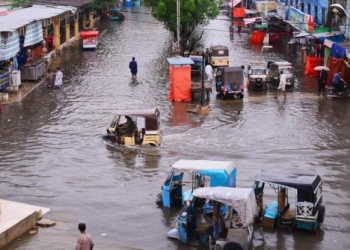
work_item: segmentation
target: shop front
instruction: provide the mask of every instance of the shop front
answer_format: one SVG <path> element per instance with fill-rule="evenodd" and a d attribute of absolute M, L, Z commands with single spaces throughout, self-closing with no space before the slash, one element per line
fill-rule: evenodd
<path fill-rule="evenodd" d="M 25 26 L 25 34 L 24 38 L 23 45 L 21 43 L 21 48 L 19 57 L 21 64 L 21 72 L 22 80 L 31 80 L 35 81 L 41 78 L 44 74 L 45 68 L 45 64 L 42 55 L 43 43 L 42 45 L 43 37 L 42 21 L 34 21 Z"/>
<path fill-rule="evenodd" d="M 16 57 L 19 50 L 19 35 L 17 31 L 12 32 L 1 32 L 0 35 L 0 91 L 5 89 L 12 85 L 16 85 L 18 87 L 20 84 L 20 78 L 18 82 L 19 71 L 15 70 L 18 68 Z M 12 81 L 12 77 L 14 78 Z"/>

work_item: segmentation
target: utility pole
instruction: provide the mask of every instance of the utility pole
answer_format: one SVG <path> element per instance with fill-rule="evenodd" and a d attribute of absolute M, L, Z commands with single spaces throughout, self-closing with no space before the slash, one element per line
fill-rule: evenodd
<path fill-rule="evenodd" d="M 177 20 L 177 47 L 180 48 L 180 0 L 176 0 L 176 4 Z"/>

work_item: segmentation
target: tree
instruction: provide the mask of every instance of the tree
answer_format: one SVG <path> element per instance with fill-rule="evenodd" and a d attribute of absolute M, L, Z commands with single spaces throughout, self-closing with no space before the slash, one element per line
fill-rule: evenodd
<path fill-rule="evenodd" d="M 35 0 L 13 0 L 11 3 L 11 4 L 10 8 L 13 9 L 19 7 L 24 4 L 27 3 L 33 2 Z"/>
<path fill-rule="evenodd" d="M 198 26 L 204 26 L 208 24 L 210 20 L 216 18 L 219 13 L 219 10 L 216 4 L 216 0 L 180 0 L 180 20 L 181 28 L 180 35 L 182 39 L 189 42 L 189 51 L 191 52 L 199 41 L 200 41 L 203 35 L 204 31 L 197 33 L 195 31 Z M 145 4 L 150 7 L 151 7 L 153 16 L 158 20 L 163 23 L 166 29 L 175 33 L 176 27 L 176 0 L 144 0 Z"/>
<path fill-rule="evenodd" d="M 100 9 L 111 6 L 116 4 L 118 2 L 115 0 L 94 0 L 93 3 L 93 8 L 96 9 Z"/>

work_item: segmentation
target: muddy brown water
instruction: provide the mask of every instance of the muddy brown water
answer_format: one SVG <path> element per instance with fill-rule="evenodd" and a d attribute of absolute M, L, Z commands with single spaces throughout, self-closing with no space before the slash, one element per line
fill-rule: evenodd
<path fill-rule="evenodd" d="M 243 103 L 215 99 L 215 92 L 211 95 L 209 116 L 202 117 L 186 112 L 199 102 L 173 103 L 167 100 L 169 86 L 168 66 L 165 59 L 169 56 L 172 34 L 167 31 L 149 15 L 129 12 L 124 22 L 105 22 L 100 25 L 101 34 L 98 49 L 94 51 L 82 51 L 78 45 L 64 50 L 49 67 L 61 66 L 64 76 L 64 88 L 59 90 L 48 90 L 42 85 L 19 103 L 4 106 L 0 119 L 0 182 L 1 198 L 51 208 L 46 217 L 58 222 L 54 227 L 40 230 L 35 236 L 24 236 L 10 244 L 6 249 L 74 249 L 78 234 L 77 223 L 85 222 L 96 243 L 96 249 L 198 249 L 196 245 L 184 246 L 176 241 L 167 239 L 166 234 L 174 225 L 179 209 L 159 209 L 155 204 L 156 196 L 170 169 L 170 165 L 180 159 L 233 160 L 238 168 L 237 187 L 251 187 L 256 174 L 262 169 L 284 172 L 316 171 L 324 180 L 324 204 L 326 208 L 326 217 L 323 228 L 317 235 L 285 229 L 269 230 L 256 226 L 254 245 L 256 249 L 347 249 L 350 244 L 349 180 L 350 102 L 338 100 L 327 100 L 315 94 L 316 88 L 314 81 L 304 77 L 300 54 L 291 52 L 283 44 L 276 45 L 270 58 L 292 60 L 298 70 L 298 82 L 294 91 L 288 91 L 286 101 L 281 97 L 275 101 L 273 88 L 264 93 L 246 92 Z M 160 110 L 164 144 L 158 148 L 135 148 L 115 147 L 107 144 L 101 139 L 116 109 L 136 109 L 156 107 Z M 262 54 L 260 45 L 253 46 L 249 43 L 247 34 L 235 35 L 234 40 L 230 40 L 228 31 L 229 21 L 213 20 L 204 32 L 204 43 L 208 46 L 219 43 L 230 47 L 230 65 L 240 65 L 266 59 Z M 138 80 L 133 82 L 127 67 L 132 55 L 136 57 L 139 67 Z M 134 12 L 147 12 L 147 8 L 135 9 Z M 268 197 L 274 198 L 272 191 Z"/>

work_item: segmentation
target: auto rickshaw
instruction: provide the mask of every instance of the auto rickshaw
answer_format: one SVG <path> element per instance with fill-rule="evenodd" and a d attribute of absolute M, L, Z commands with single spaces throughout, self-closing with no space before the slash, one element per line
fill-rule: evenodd
<path fill-rule="evenodd" d="M 253 188 L 212 187 L 200 188 L 193 191 L 192 195 L 186 203 L 177 218 L 177 228 L 172 229 L 167 234 L 168 237 L 178 239 L 182 243 L 187 244 L 192 240 L 196 239 L 203 245 L 210 249 L 237 250 L 250 249 L 252 244 L 253 226 L 253 221 L 257 211 L 257 207 Z M 212 216 L 203 216 L 203 204 L 208 200 L 213 204 L 214 208 Z M 223 207 L 227 207 L 225 215 L 219 212 Z"/>
<path fill-rule="evenodd" d="M 316 234 L 317 229 L 321 227 L 325 217 L 325 208 L 322 204 L 322 181 L 319 175 L 312 173 L 288 173 L 278 172 L 262 171 L 255 177 L 254 190 L 259 210 L 259 216 L 263 223 L 263 226 L 270 227 L 280 227 L 289 225 L 294 229 L 304 229 Z M 263 199 L 264 189 L 268 184 L 277 194 L 277 201 L 273 201 L 264 207 Z M 293 198 L 295 199 L 295 206 L 292 206 L 289 201 Z M 296 197 L 289 197 L 293 195 L 294 193 Z"/>
<path fill-rule="evenodd" d="M 267 90 L 267 64 L 262 62 L 254 62 L 256 63 L 251 63 L 248 67 L 248 89 L 253 90 L 261 91 L 262 90 Z"/>
<path fill-rule="evenodd" d="M 111 7 L 108 14 L 109 15 L 109 19 L 115 21 L 121 21 L 125 19 L 125 15 L 120 8 L 115 7 Z"/>
<path fill-rule="evenodd" d="M 156 202 L 159 206 L 170 208 L 177 204 L 181 206 L 188 200 L 194 190 L 199 187 L 209 186 L 213 187 L 217 186 L 236 187 L 236 174 L 237 170 L 233 162 L 229 161 L 219 161 L 197 160 L 180 160 L 175 163 L 172 166 L 171 174 L 167 178 L 162 186 L 161 191 Z M 191 179 L 187 182 L 191 184 L 187 191 L 183 191 L 184 181 L 184 172 L 188 172 L 186 180 L 190 175 Z"/>
<path fill-rule="evenodd" d="M 146 109 L 144 110 L 124 110 L 116 111 L 116 114 L 107 130 L 107 138 L 114 143 L 122 144 L 126 146 L 145 145 L 160 146 L 162 136 L 160 122 L 160 114 L 158 109 Z"/>
<path fill-rule="evenodd" d="M 236 66 L 232 67 L 223 67 L 217 68 L 215 80 L 216 80 L 216 90 L 223 100 L 227 98 L 227 97 L 231 97 L 239 99 L 243 99 L 244 95 L 244 93 L 243 70 L 241 66 Z"/>
<path fill-rule="evenodd" d="M 208 48 L 206 54 L 207 58 L 207 63 L 211 64 L 213 68 L 214 67 L 225 67 L 229 66 L 229 51 L 228 47 L 220 45 L 213 45 L 215 46 L 211 46 L 209 50 Z"/>
<path fill-rule="evenodd" d="M 280 78 L 280 74 L 281 70 L 285 75 L 286 73 L 286 87 L 294 87 L 294 68 L 291 63 L 290 63 L 286 61 L 280 61 L 276 62 L 269 62 L 268 65 L 269 70 L 268 73 L 267 79 L 268 83 L 272 84 L 272 85 L 277 87 L 279 84 Z"/>

